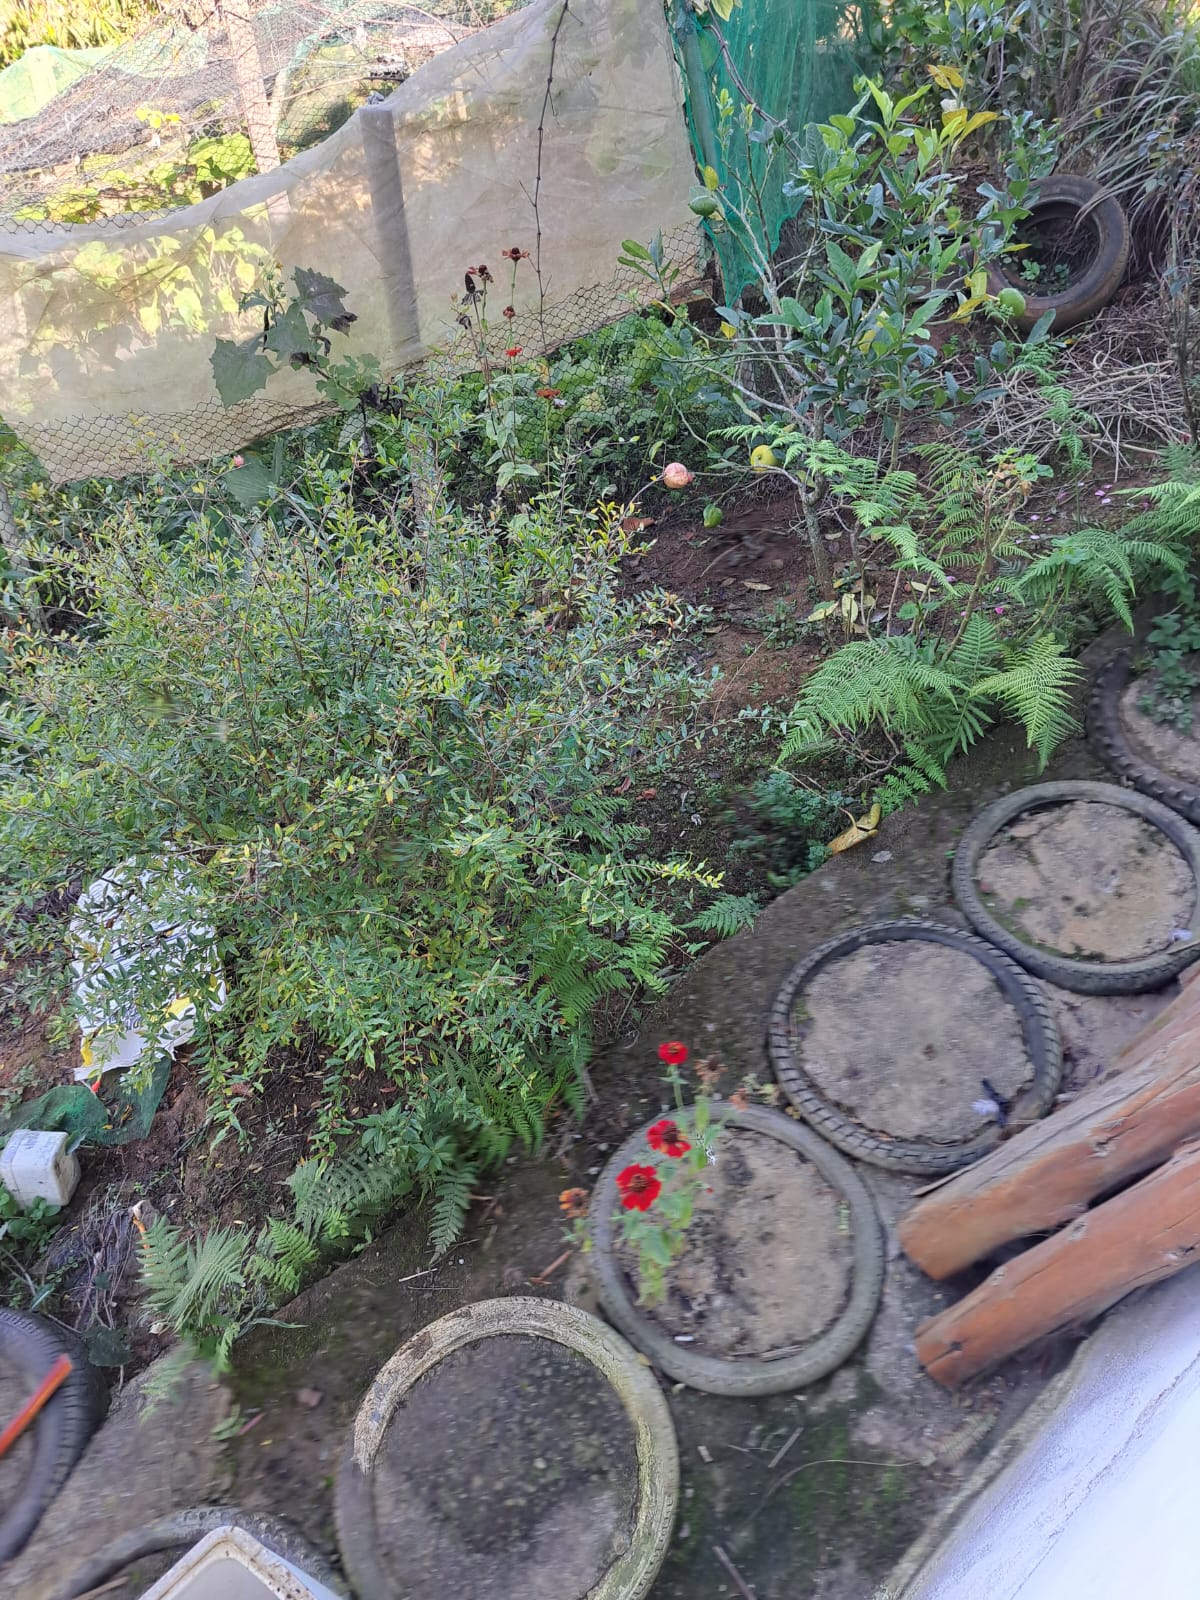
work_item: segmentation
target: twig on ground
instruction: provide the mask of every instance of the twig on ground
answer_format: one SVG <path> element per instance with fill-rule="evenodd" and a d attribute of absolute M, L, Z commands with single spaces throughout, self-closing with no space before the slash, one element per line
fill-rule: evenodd
<path fill-rule="evenodd" d="M 545 1284 L 553 1273 L 570 1259 L 574 1252 L 572 1248 L 568 1248 L 561 1253 L 550 1265 L 537 1275 L 527 1280 L 530 1285 L 541 1286 Z"/>
<path fill-rule="evenodd" d="M 711 1547 L 715 1557 L 723 1567 L 736 1587 L 743 1600 L 757 1600 L 754 1590 L 747 1584 L 730 1558 L 720 1545 L 715 1544 Z"/>
<path fill-rule="evenodd" d="M 803 1431 L 803 1427 L 799 1424 L 768 1464 L 768 1471 L 773 1470 L 792 1447 Z"/>

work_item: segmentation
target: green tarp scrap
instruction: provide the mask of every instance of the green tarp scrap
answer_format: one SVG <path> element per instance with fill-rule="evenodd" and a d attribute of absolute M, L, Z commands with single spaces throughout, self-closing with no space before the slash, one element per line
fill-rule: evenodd
<path fill-rule="evenodd" d="M 0 125 L 12 124 L 35 115 L 59 93 L 106 59 L 113 51 L 112 45 L 78 49 L 64 49 L 49 45 L 38 45 L 29 49 L 12 64 L 0 71 Z"/>
<path fill-rule="evenodd" d="M 146 1080 L 141 1073 L 125 1072 L 115 1090 L 104 1089 L 101 1095 L 82 1083 L 56 1087 L 17 1106 L 0 1121 L 0 1141 L 19 1128 L 69 1132 L 71 1149 L 85 1143 L 106 1146 L 122 1145 L 146 1136 L 170 1077 L 172 1059 L 164 1051 Z"/>

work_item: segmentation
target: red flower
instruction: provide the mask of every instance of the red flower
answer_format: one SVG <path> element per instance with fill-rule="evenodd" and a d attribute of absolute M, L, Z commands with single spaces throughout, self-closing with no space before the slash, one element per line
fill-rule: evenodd
<path fill-rule="evenodd" d="M 513 320 L 516 315 L 515 308 L 511 305 L 504 307 L 502 314 L 506 320 Z"/>
<path fill-rule="evenodd" d="M 647 1211 L 661 1191 L 662 1185 L 653 1166 L 633 1164 L 624 1169 L 616 1178 L 622 1204 L 628 1210 Z"/>
<path fill-rule="evenodd" d="M 523 347 L 518 345 L 514 345 L 505 350 L 505 357 L 511 360 L 517 358 L 523 353 Z"/>
<path fill-rule="evenodd" d="M 560 396 L 561 391 L 557 388 L 547 386 L 538 388 L 535 392 L 537 397 L 546 400 L 553 400 Z"/>
<path fill-rule="evenodd" d="M 518 247 L 513 247 L 502 252 L 502 257 L 515 263 L 523 259 L 528 259 L 530 253 L 526 250 L 522 250 Z"/>
<path fill-rule="evenodd" d="M 648 1141 L 653 1149 L 672 1158 L 680 1158 L 691 1149 L 690 1143 L 681 1137 L 678 1126 L 672 1119 L 662 1119 L 650 1127 L 647 1132 Z"/>
<path fill-rule="evenodd" d="M 689 1052 L 685 1044 L 677 1040 L 672 1040 L 659 1045 L 657 1052 L 660 1060 L 670 1066 L 680 1066 L 687 1061 Z"/>
<path fill-rule="evenodd" d="M 560 1193 L 559 1200 L 560 1207 L 568 1219 L 577 1219 L 586 1216 L 588 1207 L 588 1198 L 587 1191 L 579 1187 L 567 1188 Z"/>

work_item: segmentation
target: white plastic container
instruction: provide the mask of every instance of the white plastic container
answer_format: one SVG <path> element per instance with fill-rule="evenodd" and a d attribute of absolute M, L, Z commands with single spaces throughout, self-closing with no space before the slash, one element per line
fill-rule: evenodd
<path fill-rule="evenodd" d="M 333 1592 L 270 1550 L 244 1530 L 230 1525 L 215 1529 L 196 1544 L 142 1596 L 142 1600 L 340 1600 Z"/>
<path fill-rule="evenodd" d="M 69 1135 L 65 1132 L 20 1129 L 10 1136 L 0 1157 L 0 1181 L 22 1208 L 28 1208 L 36 1198 L 57 1206 L 67 1205 L 81 1178 L 77 1157 L 67 1150 Z"/>

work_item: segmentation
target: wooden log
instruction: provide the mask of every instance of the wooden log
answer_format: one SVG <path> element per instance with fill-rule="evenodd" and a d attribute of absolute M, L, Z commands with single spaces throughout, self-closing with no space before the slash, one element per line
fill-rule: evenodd
<path fill-rule="evenodd" d="M 1083 1213 L 1091 1202 L 1163 1162 L 1183 1140 L 1200 1134 L 1200 982 L 1193 976 L 1168 1006 L 1119 1053 L 1108 1074 L 1050 1117 L 1027 1128 L 920 1202 L 898 1225 L 898 1238 L 907 1256 L 929 1276 L 942 1279 L 987 1256 L 1000 1245 L 1054 1228 Z"/>
<path fill-rule="evenodd" d="M 1200 1259 L 1200 1140 L 1183 1146 L 1167 1164 L 1051 1237 L 996 1269 L 984 1283 L 953 1306 L 922 1324 L 916 1334 L 916 1353 L 923 1367 L 940 1383 L 949 1389 L 992 1367 L 1041 1336 L 1088 1321 L 1137 1288 L 1168 1277 Z"/>

